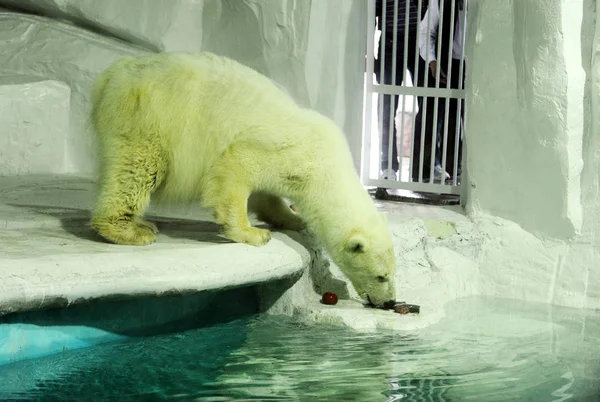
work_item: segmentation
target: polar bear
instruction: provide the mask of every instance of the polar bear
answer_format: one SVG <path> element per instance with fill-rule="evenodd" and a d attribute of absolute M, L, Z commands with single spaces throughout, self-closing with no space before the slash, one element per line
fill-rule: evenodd
<path fill-rule="evenodd" d="M 360 183 L 345 136 L 334 122 L 315 111 L 301 108 L 267 77 L 230 59 L 210 53 L 166 52 L 138 57 L 126 57 L 111 65 L 97 80 L 92 92 L 91 123 L 97 136 L 100 171 L 97 199 L 92 211 L 91 226 L 106 240 L 121 245 L 147 245 L 154 242 L 158 231 L 155 225 L 142 219 L 144 212 L 151 200 L 158 202 L 197 203 L 211 209 L 225 236 L 232 241 L 257 246 L 265 245 L 272 238 L 269 230 L 251 226 L 247 213 L 255 213 L 258 219 L 275 227 L 296 230 L 306 227 L 322 244 L 362 297 L 380 307 L 394 303 L 396 262 L 390 233 L 385 217 L 378 212 L 368 193 Z M 299 208 L 300 214 L 293 213 L 283 198 L 291 200 Z"/>

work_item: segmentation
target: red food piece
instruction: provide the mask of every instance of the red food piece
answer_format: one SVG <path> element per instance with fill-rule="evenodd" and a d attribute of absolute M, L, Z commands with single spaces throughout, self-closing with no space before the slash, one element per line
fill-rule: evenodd
<path fill-rule="evenodd" d="M 321 300 L 323 304 L 332 305 L 333 305 L 337 304 L 338 300 L 338 298 L 336 294 L 331 292 L 325 292 L 322 297 L 322 300 Z"/>

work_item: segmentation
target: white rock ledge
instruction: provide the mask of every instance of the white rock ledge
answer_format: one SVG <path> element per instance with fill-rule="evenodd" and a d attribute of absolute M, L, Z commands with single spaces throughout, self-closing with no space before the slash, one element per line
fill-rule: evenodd
<path fill-rule="evenodd" d="M 100 241 L 86 224 L 93 193 L 91 180 L 56 176 L 22 176 L 0 178 L 0 252 L 0 315 L 15 312 L 54 306 L 63 306 L 91 299 L 125 295 L 131 296 L 186 292 L 228 288 L 265 282 L 298 274 L 310 264 L 310 253 L 302 246 L 283 233 L 275 233 L 271 242 L 262 248 L 231 243 L 218 235 L 218 229 L 207 213 L 194 211 L 193 221 L 186 215 L 190 212 L 167 212 L 156 220 L 161 231 L 155 244 L 144 247 L 133 247 L 113 245 Z"/>
<path fill-rule="evenodd" d="M 453 299 L 478 294 L 477 264 L 473 262 L 479 242 L 470 221 L 456 210 L 405 204 L 378 203 L 379 209 L 388 213 L 399 264 L 397 282 L 399 299 L 422 306 L 421 315 L 401 316 L 392 312 L 365 308 L 337 266 L 329 263 L 312 239 L 297 233 L 276 233 L 268 245 L 258 248 L 229 242 L 218 234 L 218 227 L 207 212 L 199 209 L 175 210 L 150 209 L 149 218 L 158 224 L 160 232 L 156 244 L 144 247 L 117 246 L 103 242 L 87 225 L 89 211 L 93 198 L 92 180 L 66 176 L 35 176 L 0 177 L 0 253 L 0 314 L 39 309 L 52 306 L 60 307 L 97 298 L 179 293 L 261 284 L 261 310 L 268 313 L 296 316 L 300 321 L 345 325 L 359 331 L 371 331 L 379 329 L 414 330 L 432 325 L 444 316 L 444 304 Z M 324 291 L 335 291 L 341 299 L 337 306 L 325 306 L 318 301 Z M 442 224 L 453 221 L 450 231 Z M 291 276 L 290 281 L 274 282 Z M 435 240 L 439 234 L 446 240 Z"/>
<path fill-rule="evenodd" d="M 200 209 L 150 209 L 149 218 L 158 224 L 160 232 L 157 243 L 144 247 L 117 246 L 104 242 L 87 226 L 89 211 L 93 198 L 93 185 L 90 179 L 65 176 L 0 176 L 0 314 L 66 305 L 97 298 L 120 297 L 182 293 L 260 284 L 261 312 L 293 316 L 306 323 L 317 322 L 344 325 L 360 331 L 387 329 L 412 331 L 432 325 L 444 317 L 447 303 L 464 297 L 483 295 L 539 302 L 558 301 L 572 307 L 594 307 L 594 300 L 586 300 L 580 296 L 569 298 L 570 305 L 560 299 L 563 286 L 559 280 L 555 286 L 556 299 L 548 300 L 555 264 L 566 245 L 545 242 L 524 231 L 516 225 L 499 219 L 482 217 L 472 220 L 456 208 L 377 202 L 378 209 L 387 213 L 398 262 L 397 299 L 421 306 L 421 315 L 403 316 L 386 311 L 364 308 L 337 266 L 330 264 L 312 238 L 293 232 L 276 232 L 268 245 L 258 248 L 229 242 L 219 235 L 217 226 L 208 212 Z M 322 292 L 335 291 L 341 301 L 335 306 L 325 306 L 319 302 Z"/>

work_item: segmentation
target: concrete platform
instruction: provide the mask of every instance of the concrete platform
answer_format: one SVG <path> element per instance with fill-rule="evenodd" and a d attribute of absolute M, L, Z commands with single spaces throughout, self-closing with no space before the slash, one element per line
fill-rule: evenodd
<path fill-rule="evenodd" d="M 65 176 L 0 177 L 0 315 L 49 307 L 62 307 L 87 300 L 115 296 L 135 296 L 171 293 L 180 293 L 229 288 L 260 283 L 290 276 L 300 272 L 310 264 L 310 253 L 301 245 L 283 233 L 275 233 L 272 241 L 263 248 L 232 243 L 219 235 L 217 226 L 207 212 L 199 209 L 181 210 L 150 210 L 150 219 L 157 223 L 160 233 L 155 244 L 144 247 L 119 246 L 105 243 L 87 226 L 88 214 L 93 198 L 92 180 Z"/>

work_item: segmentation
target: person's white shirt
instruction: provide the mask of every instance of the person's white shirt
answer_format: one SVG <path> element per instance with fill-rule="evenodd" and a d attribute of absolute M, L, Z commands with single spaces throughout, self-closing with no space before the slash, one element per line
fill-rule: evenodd
<path fill-rule="evenodd" d="M 439 26 L 440 19 L 439 10 L 439 0 L 430 0 L 428 8 L 420 24 L 419 41 L 419 52 L 421 56 L 427 63 L 437 60 L 437 55 L 436 36 Z M 459 18 L 456 22 L 452 48 L 452 59 L 460 59 L 463 52 L 464 31 L 466 7 L 458 12 L 455 18 Z M 428 33 L 428 18 L 430 28 Z M 447 2 L 453 0 L 443 0 Z"/>

